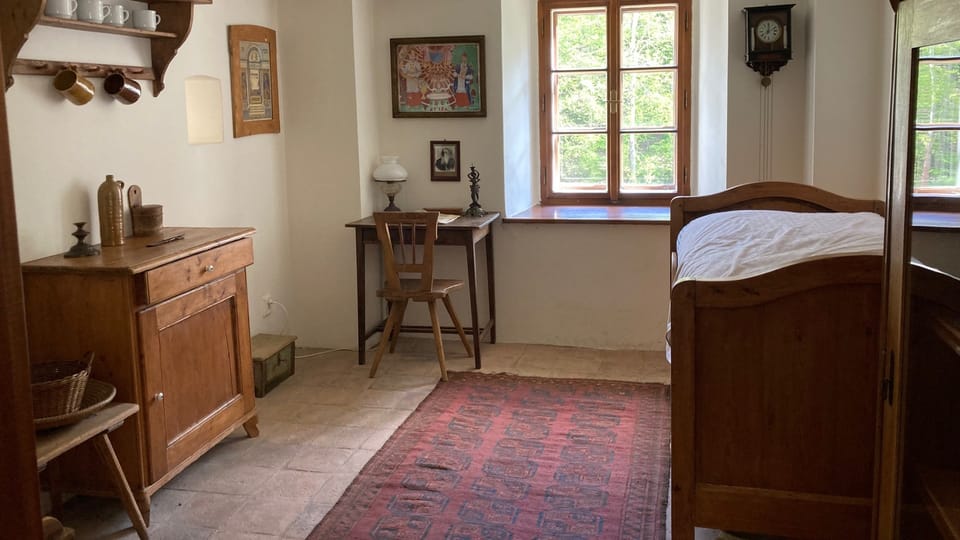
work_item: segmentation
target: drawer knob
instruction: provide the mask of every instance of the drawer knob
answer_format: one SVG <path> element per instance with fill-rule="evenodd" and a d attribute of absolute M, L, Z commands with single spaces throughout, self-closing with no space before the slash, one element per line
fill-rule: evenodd
<path fill-rule="evenodd" d="M 163 401 L 165 396 L 163 392 L 160 392 L 155 395 L 156 402 L 157 401 Z"/>
<path fill-rule="evenodd" d="M 213 272 L 215 268 L 212 264 L 207 266 L 203 269 L 207 272 Z"/>

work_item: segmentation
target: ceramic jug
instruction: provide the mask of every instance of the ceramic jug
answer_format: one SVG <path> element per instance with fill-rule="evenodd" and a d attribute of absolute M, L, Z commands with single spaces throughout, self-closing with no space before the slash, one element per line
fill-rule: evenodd
<path fill-rule="evenodd" d="M 98 208 L 100 227 L 101 245 L 105 247 L 124 245 L 122 190 L 124 186 L 124 182 L 115 180 L 113 175 L 107 175 L 105 181 L 98 187 Z"/>

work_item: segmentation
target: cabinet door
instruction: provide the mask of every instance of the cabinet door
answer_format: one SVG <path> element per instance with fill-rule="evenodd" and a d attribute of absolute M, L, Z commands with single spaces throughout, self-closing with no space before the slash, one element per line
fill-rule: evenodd
<path fill-rule="evenodd" d="M 144 395 L 151 483 L 199 452 L 204 451 L 245 414 L 254 408 L 254 402 L 245 273 L 239 272 L 142 311 L 137 315 L 141 340 Z"/>
<path fill-rule="evenodd" d="M 933 217 L 927 210 L 936 208 L 957 211 L 956 188 L 960 187 L 960 171 L 957 167 L 960 99 L 960 19 L 956 0 L 905 0 L 899 4 L 897 16 L 890 170 L 888 193 L 885 355 L 883 359 L 882 438 L 877 494 L 875 539 L 915 539 L 960 538 L 960 424 L 955 420 L 960 412 L 960 398 L 955 389 L 960 382 L 960 247 L 960 233 L 941 230 L 936 225 L 918 226 Z"/>

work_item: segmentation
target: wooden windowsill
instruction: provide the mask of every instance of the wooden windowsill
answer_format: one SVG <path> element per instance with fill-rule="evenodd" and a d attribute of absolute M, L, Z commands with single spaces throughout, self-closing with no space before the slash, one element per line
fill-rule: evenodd
<path fill-rule="evenodd" d="M 503 219 L 503 223 L 551 223 L 604 224 L 647 224 L 668 225 L 670 221 L 670 211 L 669 206 L 574 206 L 552 205 L 548 206 L 536 205 L 527 210 Z"/>

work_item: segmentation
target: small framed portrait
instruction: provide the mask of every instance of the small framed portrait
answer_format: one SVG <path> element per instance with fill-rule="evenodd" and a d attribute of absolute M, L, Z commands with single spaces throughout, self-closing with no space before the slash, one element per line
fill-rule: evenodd
<path fill-rule="evenodd" d="M 445 141 L 430 141 L 430 168 L 432 181 L 460 181 L 460 141 Z"/>

